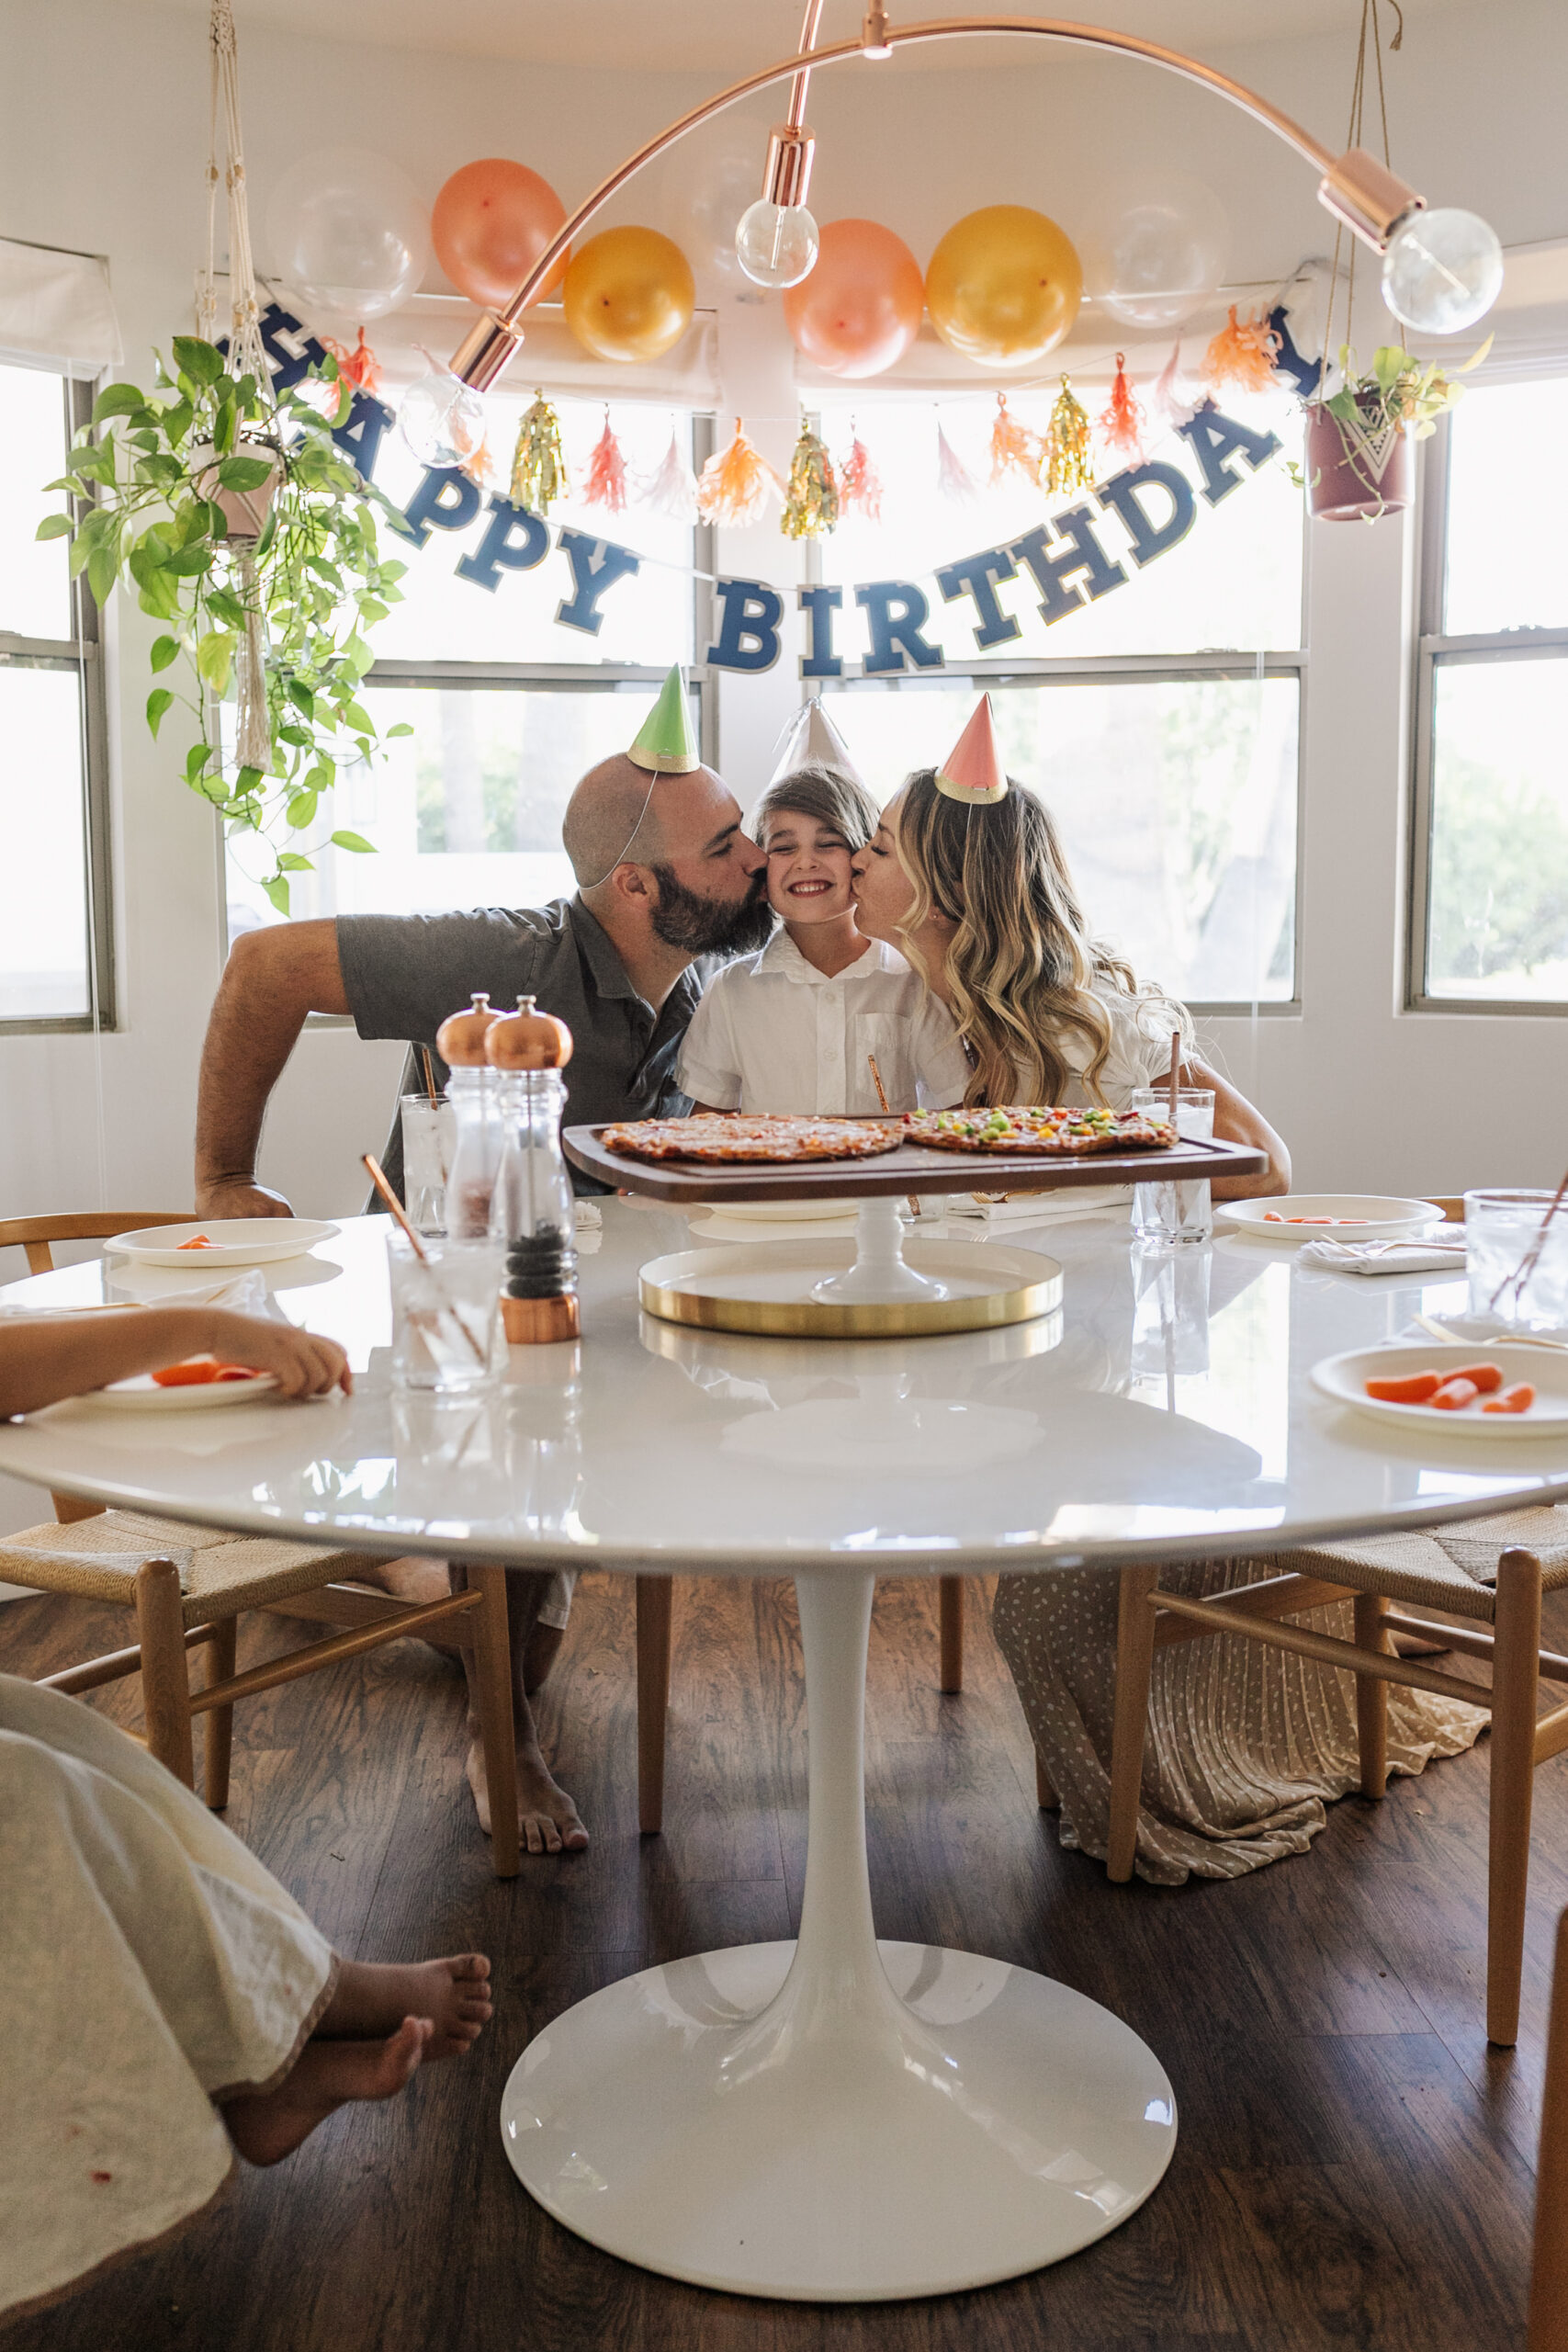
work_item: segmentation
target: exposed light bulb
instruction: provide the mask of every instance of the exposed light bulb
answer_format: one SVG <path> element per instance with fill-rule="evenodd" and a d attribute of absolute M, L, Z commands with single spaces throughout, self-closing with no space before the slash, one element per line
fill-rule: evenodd
<path fill-rule="evenodd" d="M 1484 220 L 1466 210 L 1452 208 L 1414 211 L 1393 235 L 1384 256 L 1382 282 L 1383 297 L 1390 311 L 1405 324 L 1426 334 L 1456 334 L 1475 323 L 1493 305 L 1503 284 L 1504 260 L 1499 239 Z"/>
<path fill-rule="evenodd" d="M 481 395 L 447 369 L 434 368 L 407 390 L 400 407 L 399 424 L 406 444 L 422 465 L 451 469 L 468 460 L 482 447 L 485 435 L 485 410 Z"/>
<path fill-rule="evenodd" d="M 804 205 L 779 205 L 763 197 L 750 206 L 742 216 L 736 232 L 736 252 L 742 271 L 757 285 L 774 289 L 788 288 L 809 276 L 818 257 L 819 239 L 816 220 Z"/>

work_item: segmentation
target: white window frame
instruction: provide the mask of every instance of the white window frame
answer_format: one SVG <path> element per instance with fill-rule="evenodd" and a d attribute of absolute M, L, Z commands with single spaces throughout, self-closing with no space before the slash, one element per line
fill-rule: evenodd
<path fill-rule="evenodd" d="M 1568 628 L 1526 627 L 1499 632 L 1446 633 L 1443 627 L 1451 416 L 1446 414 L 1420 450 L 1421 474 L 1418 495 L 1417 617 L 1414 687 L 1415 716 L 1409 852 L 1409 911 L 1405 1009 L 1416 1013 L 1568 1018 L 1568 1001 L 1430 993 L 1427 989 L 1434 808 L 1435 702 L 1438 670 L 1466 664 L 1525 662 L 1568 654 Z M 1568 376 L 1568 359 L 1531 372 L 1552 379 Z"/>
<path fill-rule="evenodd" d="M 0 629 L 0 666 L 72 673 L 77 677 L 82 751 L 81 765 L 88 1010 L 77 1015 L 0 1016 L 0 1036 L 113 1031 L 118 1025 L 111 854 L 112 830 L 107 717 L 100 613 L 83 575 L 70 582 L 72 636 L 61 639 L 36 638 Z M 63 438 L 60 454 L 62 471 L 74 434 L 90 422 L 95 396 L 93 384 L 62 374 Z M 73 500 L 73 518 L 79 523 L 86 504 Z"/>

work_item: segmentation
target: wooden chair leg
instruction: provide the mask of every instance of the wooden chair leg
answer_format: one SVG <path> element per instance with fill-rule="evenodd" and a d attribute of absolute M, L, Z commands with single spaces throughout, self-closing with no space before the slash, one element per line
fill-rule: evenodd
<path fill-rule="evenodd" d="M 472 1612 L 478 1710 L 491 1811 L 492 1860 L 495 1875 L 505 1879 L 517 1874 L 521 1864 L 513 1711 L 505 1569 L 500 1565 L 468 1563 L 467 1583 L 484 1596 L 478 1609 Z"/>
<path fill-rule="evenodd" d="M 1124 1883 L 1133 1876 L 1155 1635 L 1155 1611 L 1148 1600 L 1158 1583 L 1156 1568 L 1138 1566 L 1121 1571 L 1107 1864 L 1109 1879 Z"/>
<path fill-rule="evenodd" d="M 1537 2184 L 1533 2259 L 1527 2352 L 1568 2352 L 1568 1915 L 1565 1911 L 1559 1924 L 1543 2089 Z"/>
<path fill-rule="evenodd" d="M 1517 2041 L 1525 1929 L 1533 1780 L 1541 1599 L 1541 1570 L 1539 1559 L 1524 1549 L 1511 1547 L 1502 1553 L 1497 1576 L 1492 1700 L 1487 1982 L 1487 2033 L 1490 2041 L 1508 2047 Z"/>
<path fill-rule="evenodd" d="M 962 1691 L 964 1668 L 964 1578 L 945 1576 L 939 1578 L 940 1646 L 940 1690 L 945 1694 L 956 1694 Z"/>
<path fill-rule="evenodd" d="M 1380 1801 L 1387 1792 L 1388 1683 L 1370 1676 L 1358 1676 L 1356 1686 L 1357 1726 L 1361 1795 Z M 1382 1623 L 1388 1606 L 1385 1597 L 1358 1592 L 1354 1599 L 1354 1638 L 1358 1648 L 1386 1654 L 1392 1653 L 1393 1642 Z"/>
<path fill-rule="evenodd" d="M 1044 1764 L 1036 1750 L 1035 1758 L 1035 1773 L 1038 1807 L 1043 1810 L 1058 1810 L 1060 1805 L 1060 1796 L 1050 1779 Z"/>
<path fill-rule="evenodd" d="M 640 1834 L 652 1835 L 661 1831 L 671 1646 L 672 1580 L 665 1577 L 642 1576 L 636 1582 L 636 1620 L 638 1807 Z"/>
<path fill-rule="evenodd" d="M 141 1680 L 148 1745 L 152 1754 L 189 1788 L 194 1788 L 194 1760 L 190 1699 L 178 1571 L 171 1560 L 149 1560 L 135 1572 L 136 1606 L 141 1657 Z"/>
<path fill-rule="evenodd" d="M 221 1811 L 229 1802 L 233 1715 L 233 1703 L 212 1709 L 206 1713 L 204 1785 L 205 1801 L 209 1810 Z M 233 1676 L 236 1665 L 237 1620 L 231 1616 L 219 1623 L 209 1645 L 206 1681 L 208 1686 Z"/>

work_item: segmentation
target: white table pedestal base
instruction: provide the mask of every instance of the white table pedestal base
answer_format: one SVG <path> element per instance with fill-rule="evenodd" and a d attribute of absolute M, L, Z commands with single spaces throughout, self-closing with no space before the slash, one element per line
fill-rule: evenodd
<path fill-rule="evenodd" d="M 799 1940 L 726 1950 L 644 1971 L 582 2001 L 536 2035 L 510 2075 L 502 2107 L 502 2144 L 522 2182 L 549 2212 L 588 2241 L 653 2271 L 731 2292 L 801 2300 L 882 2301 L 967 2289 L 1029 2271 L 1075 2252 L 1124 2221 L 1159 2183 L 1175 2144 L 1175 2099 L 1166 2074 L 1143 2042 L 1107 2009 L 1034 1973 L 965 1953 L 874 1939 L 863 1827 L 863 1687 L 874 1577 L 846 1569 L 797 1578 L 807 1674 L 812 1764 L 807 1870 Z"/>

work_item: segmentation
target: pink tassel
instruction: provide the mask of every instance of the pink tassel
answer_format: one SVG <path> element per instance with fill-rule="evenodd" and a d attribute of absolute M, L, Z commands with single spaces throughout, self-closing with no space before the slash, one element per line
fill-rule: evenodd
<path fill-rule="evenodd" d="M 588 506 L 600 506 L 616 514 L 625 511 L 627 502 L 626 466 L 611 424 L 609 408 L 605 407 L 604 430 L 592 454 L 582 484 L 582 501 Z"/>
<path fill-rule="evenodd" d="M 852 437 L 851 450 L 839 470 L 840 510 L 846 512 L 857 512 L 872 524 L 880 523 L 884 484 L 868 450 L 859 437 Z"/>
<path fill-rule="evenodd" d="M 1152 389 L 1150 409 L 1156 426 L 1171 432 L 1190 420 L 1196 410 L 1196 401 L 1187 396 L 1190 389 L 1180 381 L 1181 343 L 1178 336 L 1169 358 Z"/>
<path fill-rule="evenodd" d="M 660 514 L 680 521 L 694 521 L 698 513 L 696 480 L 679 446 L 673 428 L 669 449 L 656 472 L 648 481 L 640 494 L 641 503 Z"/>
<path fill-rule="evenodd" d="M 977 495 L 976 484 L 964 463 L 951 445 L 939 419 L 937 429 L 938 490 L 940 494 L 954 503 L 965 505 L 974 503 Z"/>
<path fill-rule="evenodd" d="M 1144 462 L 1146 422 L 1144 409 L 1134 395 L 1125 369 L 1124 354 L 1118 352 L 1109 402 L 1097 420 L 1103 446 L 1111 455 L 1134 465 Z"/>

